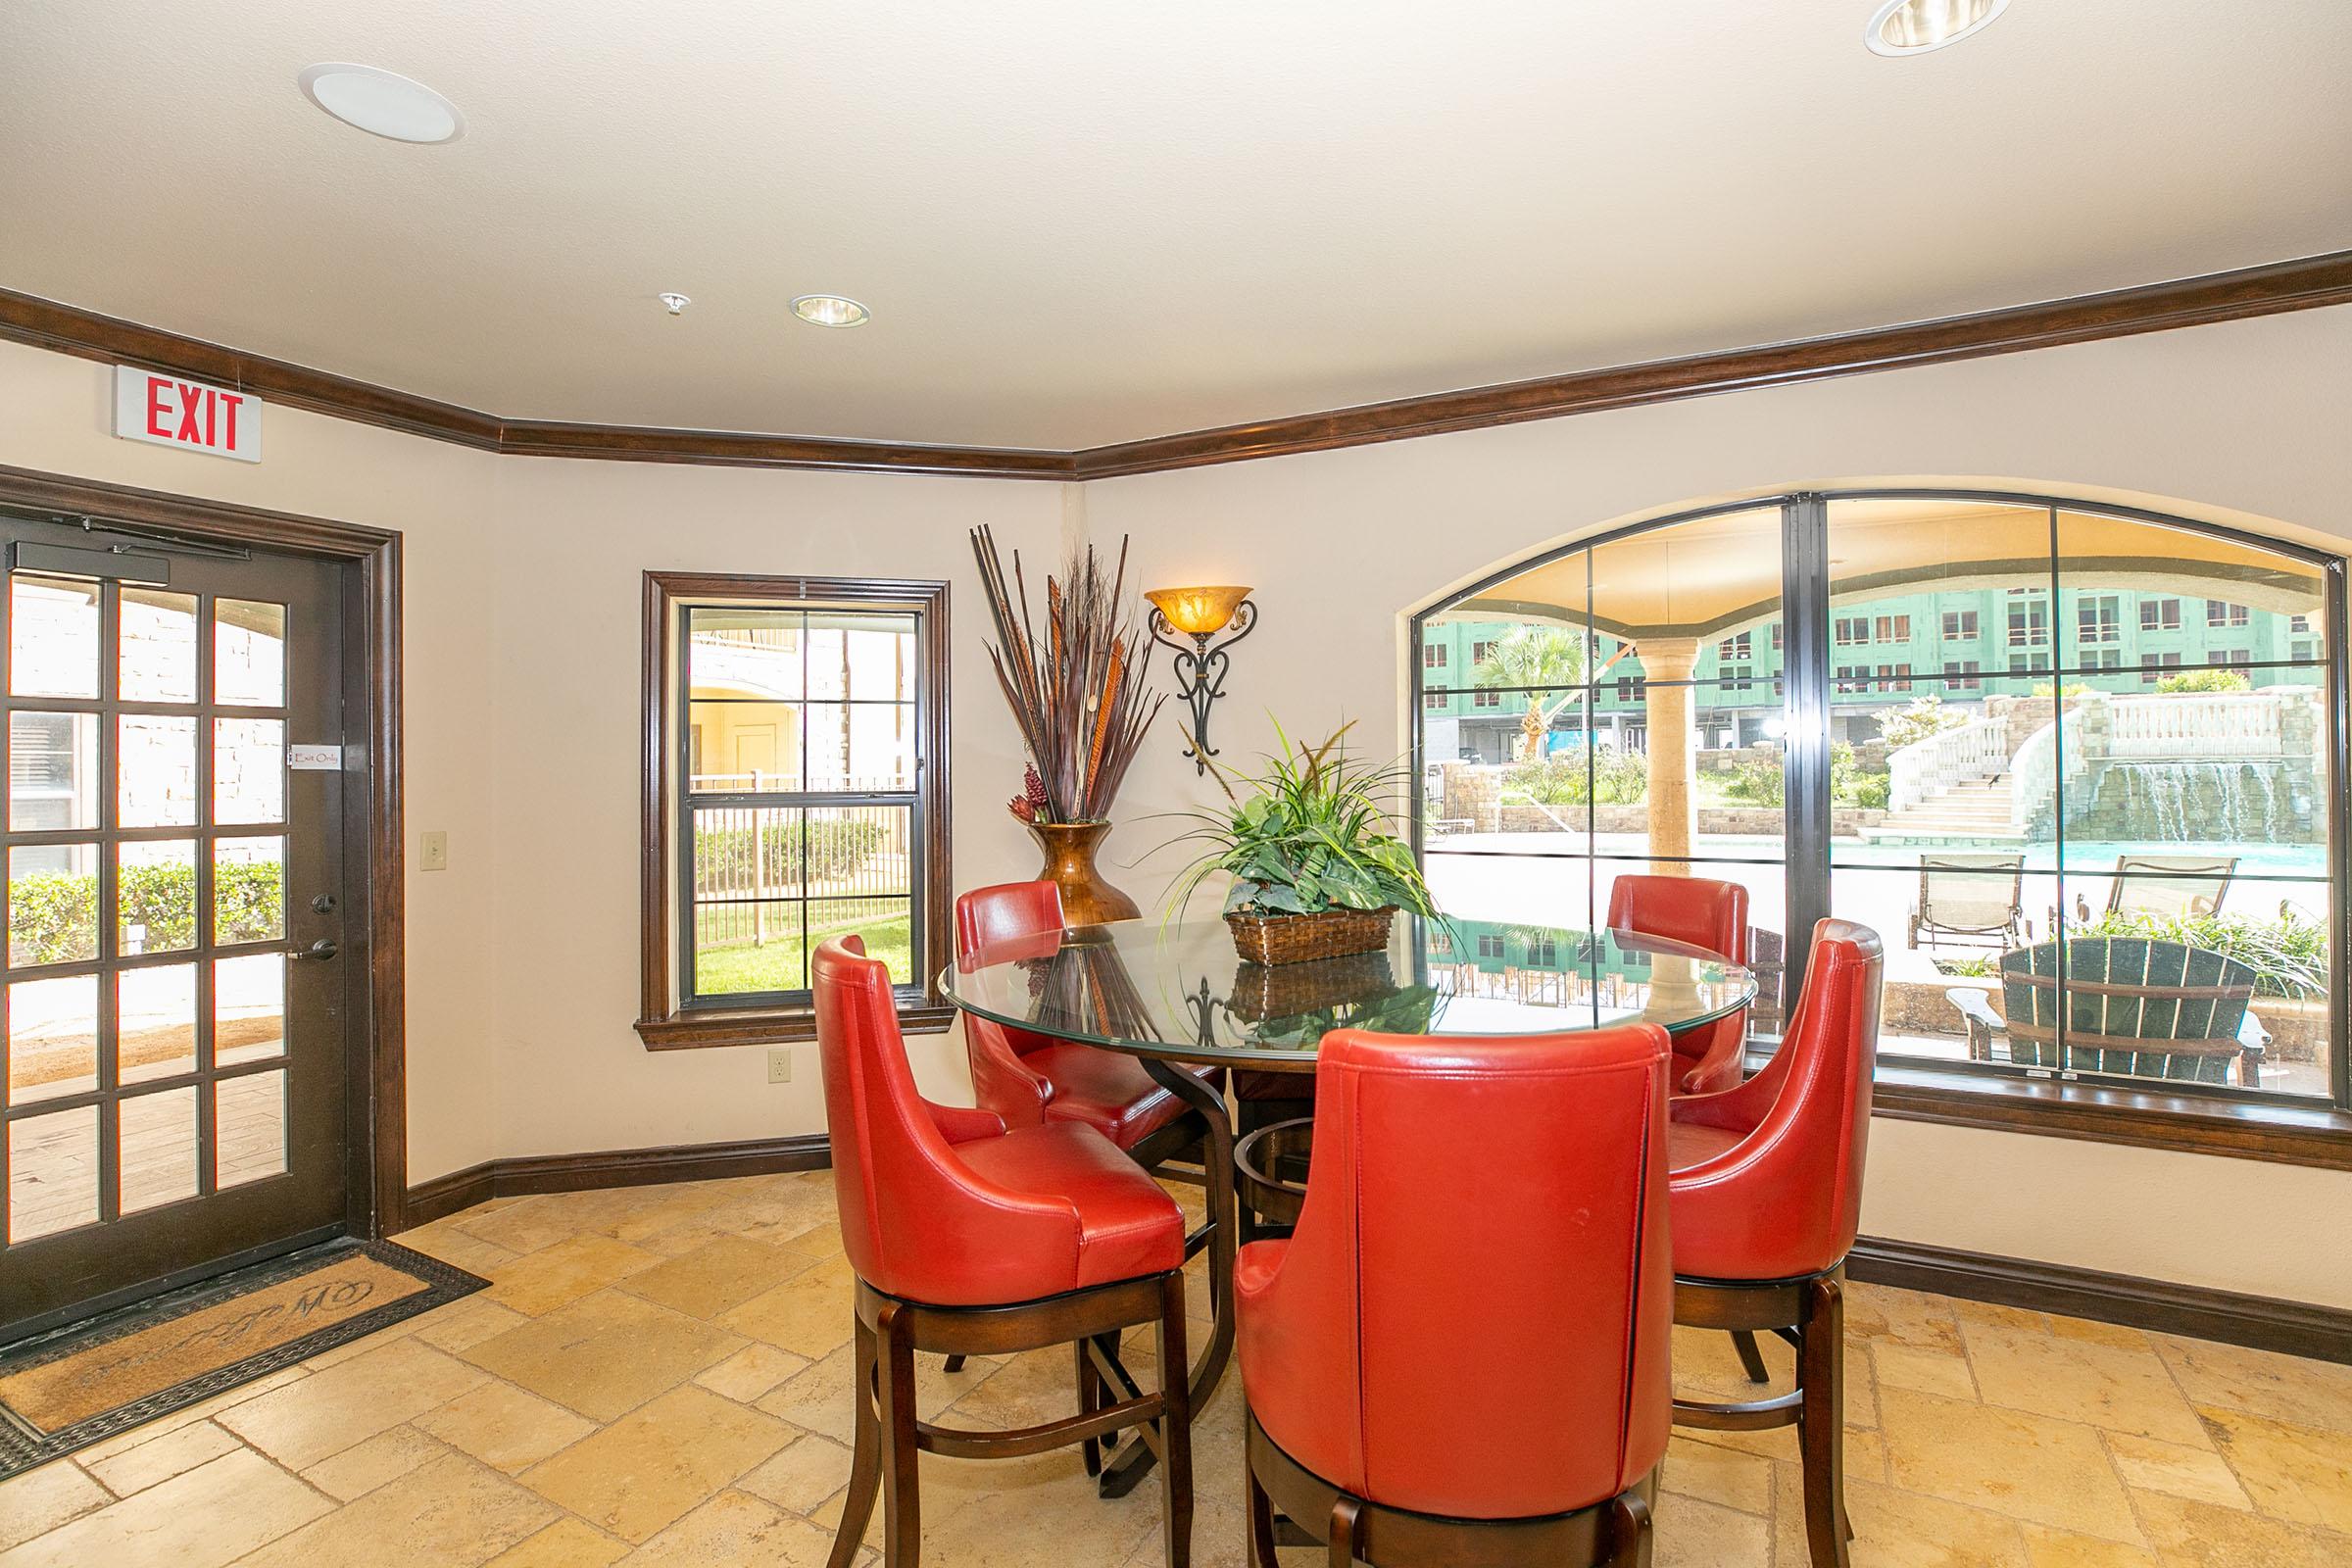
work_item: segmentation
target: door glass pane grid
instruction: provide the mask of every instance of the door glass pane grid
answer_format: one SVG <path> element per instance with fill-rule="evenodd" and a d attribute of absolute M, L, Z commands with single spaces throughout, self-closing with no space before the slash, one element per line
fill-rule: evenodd
<path fill-rule="evenodd" d="M 222 598 L 214 603 L 211 684 L 216 705 L 245 709 L 283 709 L 286 699 L 286 608 L 281 604 Z"/>
<path fill-rule="evenodd" d="M 15 1240 L 104 1221 L 215 1190 L 215 1020 L 234 1034 L 233 1062 L 285 1054 L 283 953 L 208 961 L 215 948 L 283 941 L 284 836 L 220 833 L 220 821 L 277 824 L 284 819 L 285 607 L 279 605 L 14 573 L 10 587 L 10 982 L 0 994 L 6 1007 L 9 1235 Z M 217 913 L 216 881 L 224 876 L 234 892 Z M 283 1170 L 283 1109 L 272 1120 Z M 72 1110 L 42 1110 L 44 1101 L 78 1101 Z"/>
<path fill-rule="evenodd" d="M 20 832 L 52 832 L 96 829 L 99 819 L 98 786 L 99 780 L 97 714 L 84 710 L 52 710 L 19 708 L 8 716 L 9 791 L 8 829 Z"/>
<path fill-rule="evenodd" d="M 288 1073 L 282 1069 L 216 1079 L 212 1087 L 215 1163 L 211 1174 L 215 1190 L 223 1190 L 285 1173 L 287 1166 Z"/>
<path fill-rule="evenodd" d="M 142 585 L 124 584 L 119 591 L 120 639 L 116 653 L 119 698 L 125 703 L 195 704 L 199 693 L 198 597 Z"/>
<path fill-rule="evenodd" d="M 794 607 L 688 607 L 682 612 L 684 710 L 682 806 L 691 852 L 681 868 L 690 915 L 680 935 L 688 1000 L 729 1001 L 807 993 L 807 956 L 816 944 L 843 930 L 858 930 L 900 984 L 920 983 L 911 870 L 917 857 L 917 616 L 901 613 L 822 611 Z"/>

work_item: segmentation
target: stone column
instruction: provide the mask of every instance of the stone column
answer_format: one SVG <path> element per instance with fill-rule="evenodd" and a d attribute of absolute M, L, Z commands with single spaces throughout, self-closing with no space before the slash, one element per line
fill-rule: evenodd
<path fill-rule="evenodd" d="M 1646 806 L 1649 846 L 1655 856 L 1688 857 L 1695 843 L 1695 756 L 1691 741 L 1694 694 L 1688 685 L 1661 685 L 1669 681 L 1688 681 L 1699 655 L 1698 639 L 1642 637 L 1637 645 L 1644 675 L 1644 714 L 1647 733 Z M 1656 874 L 1688 875 L 1689 865 L 1669 860 L 1652 862 L 1649 869 Z"/>

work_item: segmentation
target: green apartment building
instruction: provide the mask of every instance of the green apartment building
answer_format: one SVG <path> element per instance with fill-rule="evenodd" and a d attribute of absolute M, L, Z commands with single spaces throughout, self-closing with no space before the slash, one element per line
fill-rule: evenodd
<path fill-rule="evenodd" d="M 1877 711 L 1930 691 L 1963 707 L 1992 694 L 2026 695 L 2050 681 L 2054 653 L 2070 684 L 2123 693 L 2149 691 L 2167 674 L 2206 665 L 2301 665 L 2246 671 L 2251 685 L 2320 685 L 2320 639 L 2311 617 L 2177 593 L 2063 588 L 2053 628 L 2047 587 L 1913 592 L 1837 606 L 1831 627 L 1833 728 L 1837 739 L 1859 742 L 1877 735 Z M 1504 761 L 1516 756 L 1525 694 L 1476 687 L 1476 667 L 1512 622 L 1468 618 L 1424 623 L 1418 701 L 1427 758 Z M 1704 645 L 1695 669 L 1697 721 L 1705 748 L 1736 747 L 1778 736 L 1782 710 L 1783 625 L 1778 614 Z M 1577 745 L 1588 728 L 1602 746 L 1644 749 L 1643 671 L 1639 654 L 1605 633 L 1595 633 L 1585 698 L 1570 702 L 1552 719 L 1553 747 Z"/>

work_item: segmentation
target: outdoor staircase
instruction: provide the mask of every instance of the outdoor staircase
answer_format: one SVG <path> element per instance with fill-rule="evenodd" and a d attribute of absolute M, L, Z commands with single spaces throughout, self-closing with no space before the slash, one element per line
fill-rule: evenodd
<path fill-rule="evenodd" d="M 2004 774 L 1996 778 L 1964 780 L 1911 807 L 1889 812 L 1879 826 L 1861 829 L 1864 839 L 1878 843 L 1925 842 L 1947 845 L 1956 840 L 2000 845 L 2024 843 L 2025 835 L 2013 822 L 2012 775 Z"/>

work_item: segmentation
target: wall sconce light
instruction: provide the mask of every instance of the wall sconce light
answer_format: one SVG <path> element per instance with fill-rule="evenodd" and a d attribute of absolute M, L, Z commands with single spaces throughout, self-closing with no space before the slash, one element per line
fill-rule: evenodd
<path fill-rule="evenodd" d="M 1205 774 L 1207 758 L 1218 753 L 1206 740 L 1210 706 L 1221 693 L 1229 666 L 1229 649 L 1255 627 L 1258 612 L 1248 597 L 1251 589 L 1239 586 L 1207 586 L 1155 590 L 1145 594 L 1153 607 L 1148 621 L 1153 640 L 1170 648 L 1178 695 L 1192 710 L 1191 744 L 1184 755 L 1196 760 L 1197 773 Z M 1175 640 L 1178 633 L 1190 639 L 1189 649 Z M 1230 633 L 1212 646 L 1220 631 Z"/>

